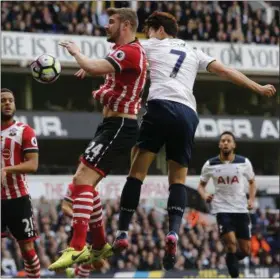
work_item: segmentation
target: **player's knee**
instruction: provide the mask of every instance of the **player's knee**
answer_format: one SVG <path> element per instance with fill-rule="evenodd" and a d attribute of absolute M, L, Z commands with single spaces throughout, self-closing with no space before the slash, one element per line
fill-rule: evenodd
<path fill-rule="evenodd" d="M 20 249 L 22 253 L 25 253 L 34 249 L 34 245 L 33 241 L 30 241 L 26 242 L 19 242 Z"/>
<path fill-rule="evenodd" d="M 141 181 L 145 181 L 144 180 L 146 176 L 146 173 L 138 172 L 134 172 L 130 171 L 129 176 L 130 177 L 136 178 L 137 179 Z"/>
<path fill-rule="evenodd" d="M 240 246 L 240 250 L 244 255 L 249 256 L 251 252 L 250 242 L 249 244 L 248 242 L 248 244 L 244 246 Z"/>
<path fill-rule="evenodd" d="M 237 243 L 233 240 L 229 240 L 228 242 L 227 240 L 226 248 L 227 252 L 232 253 L 236 253 L 237 249 Z"/>

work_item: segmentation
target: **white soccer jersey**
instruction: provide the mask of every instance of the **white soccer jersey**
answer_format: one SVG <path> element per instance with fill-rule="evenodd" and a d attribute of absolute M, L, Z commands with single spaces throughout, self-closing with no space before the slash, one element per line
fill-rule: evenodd
<path fill-rule="evenodd" d="M 181 103 L 190 107 L 196 112 L 196 101 L 193 92 L 194 83 L 198 70 L 206 70 L 208 65 L 215 60 L 215 59 L 205 54 L 200 50 L 192 49 L 185 41 L 178 39 L 174 39 L 168 38 L 161 40 L 152 37 L 151 39 L 141 42 L 146 52 L 149 64 L 150 71 L 151 85 L 149 91 L 148 100 L 161 99 L 173 101 Z"/>
<path fill-rule="evenodd" d="M 235 159 L 231 162 L 225 163 L 220 160 L 219 156 L 213 158 L 207 161 L 203 166 L 201 175 L 200 179 L 204 182 L 208 182 L 211 177 L 215 187 L 215 192 L 214 197 L 212 201 L 212 213 L 248 213 L 247 204 L 247 200 L 245 190 L 245 179 L 249 181 L 250 180 L 254 179 L 254 172 L 251 163 L 247 158 L 237 155 L 235 155 Z"/>

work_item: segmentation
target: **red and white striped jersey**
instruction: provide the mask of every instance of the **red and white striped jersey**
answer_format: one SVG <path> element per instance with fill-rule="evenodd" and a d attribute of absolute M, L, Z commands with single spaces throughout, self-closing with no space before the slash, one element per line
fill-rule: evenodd
<path fill-rule="evenodd" d="M 38 146 L 36 136 L 34 131 L 31 127 L 26 124 L 16 121 L 8 126 L 1 126 L 1 168 L 9 166 L 17 165 L 24 161 L 24 154 L 28 152 L 38 152 Z M 12 199 L 24 196 L 29 194 L 25 176 L 24 174 L 7 174 L 6 178 L 4 179 L 4 183 L 1 183 L 1 199 Z"/>
<path fill-rule="evenodd" d="M 131 43 L 119 46 L 120 45 L 114 45 L 106 58 L 114 67 L 117 72 L 108 74 L 106 76 L 105 84 L 100 87 L 98 91 L 93 91 L 93 97 L 112 110 L 120 113 L 137 114 L 141 106 L 141 95 L 146 81 L 147 61 L 145 51 L 137 39 Z"/>

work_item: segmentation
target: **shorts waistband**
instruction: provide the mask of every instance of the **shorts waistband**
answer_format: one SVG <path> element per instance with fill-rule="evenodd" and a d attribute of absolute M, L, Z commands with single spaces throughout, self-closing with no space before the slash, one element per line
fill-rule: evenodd
<path fill-rule="evenodd" d="M 122 117 L 107 117 L 103 119 L 103 123 L 111 122 L 118 123 L 124 122 L 124 124 L 134 124 L 134 123 L 136 124 L 137 123 L 137 119 L 134 119 Z"/>

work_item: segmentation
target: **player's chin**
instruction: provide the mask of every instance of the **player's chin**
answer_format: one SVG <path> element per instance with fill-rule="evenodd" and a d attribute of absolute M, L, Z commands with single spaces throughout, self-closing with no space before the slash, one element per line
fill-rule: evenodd
<path fill-rule="evenodd" d="M 6 112 L 4 111 L 2 112 L 1 113 L 1 119 L 5 121 L 10 120 L 12 117 L 13 119 L 13 117 L 15 113 L 14 111 L 6 111 Z"/>

